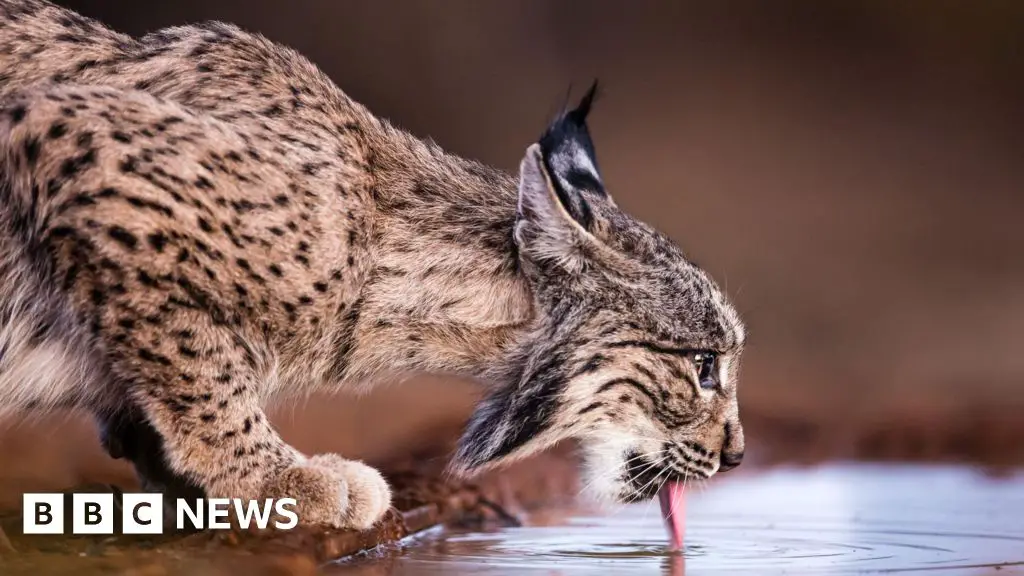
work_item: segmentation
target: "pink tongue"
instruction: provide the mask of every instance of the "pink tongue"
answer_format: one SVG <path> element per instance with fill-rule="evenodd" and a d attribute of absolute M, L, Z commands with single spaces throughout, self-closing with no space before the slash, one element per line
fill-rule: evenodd
<path fill-rule="evenodd" d="M 682 550 L 685 524 L 685 490 L 682 482 L 667 482 L 660 490 L 658 494 L 663 518 L 669 531 L 671 550 Z"/>

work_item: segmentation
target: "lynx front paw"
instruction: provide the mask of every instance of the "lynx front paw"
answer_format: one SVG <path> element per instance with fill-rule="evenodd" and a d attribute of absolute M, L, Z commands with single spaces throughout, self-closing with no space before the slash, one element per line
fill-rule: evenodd
<path fill-rule="evenodd" d="M 297 500 L 296 512 L 303 524 L 322 524 L 340 528 L 367 529 L 382 517 L 390 505 L 390 489 L 378 471 L 358 461 L 346 460 L 335 454 L 318 455 L 284 470 L 275 478 L 271 479 L 264 487 L 264 497 L 273 498 L 291 497 Z"/>

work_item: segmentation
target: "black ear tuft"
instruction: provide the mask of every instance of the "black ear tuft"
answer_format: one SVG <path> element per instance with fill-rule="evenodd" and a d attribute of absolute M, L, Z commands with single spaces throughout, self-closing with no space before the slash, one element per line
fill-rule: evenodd
<path fill-rule="evenodd" d="M 592 106 L 598 95 L 598 81 L 595 79 L 591 86 L 585 94 L 576 108 L 566 113 L 566 116 L 571 117 L 572 121 L 578 125 L 585 126 L 585 122 L 586 118 L 589 113 Z"/>
<path fill-rule="evenodd" d="M 576 107 L 561 114 L 547 129 L 539 141 L 544 167 L 550 176 L 559 200 L 570 215 L 586 229 L 590 228 L 592 214 L 586 195 L 602 198 L 607 195 L 599 173 L 595 151 L 586 122 L 587 117 L 597 96 L 598 83 L 595 81 Z"/>

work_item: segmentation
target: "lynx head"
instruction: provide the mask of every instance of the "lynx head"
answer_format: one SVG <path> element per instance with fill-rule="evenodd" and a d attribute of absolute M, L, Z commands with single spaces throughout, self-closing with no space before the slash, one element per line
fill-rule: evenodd
<path fill-rule="evenodd" d="M 536 330 L 517 354 L 509 385 L 498 388 L 477 408 L 460 442 L 454 466 L 463 473 L 478 470 L 530 454 L 563 439 L 576 437 L 583 450 L 586 484 L 600 498 L 625 502 L 652 497 L 665 481 L 707 477 L 740 464 L 745 443 L 738 415 L 736 378 L 745 331 L 736 311 L 707 273 L 689 261 L 670 239 L 618 209 L 602 182 L 586 119 L 594 98 L 596 83 L 576 108 L 561 115 L 527 151 L 520 168 L 518 209 L 514 232 L 520 268 L 530 286 L 539 318 Z"/>

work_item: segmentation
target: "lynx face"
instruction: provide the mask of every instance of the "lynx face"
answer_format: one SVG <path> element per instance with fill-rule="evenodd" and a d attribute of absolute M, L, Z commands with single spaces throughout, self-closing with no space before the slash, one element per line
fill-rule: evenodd
<path fill-rule="evenodd" d="M 594 96 L 593 87 L 577 108 L 561 116 L 528 151 L 521 164 L 518 214 L 514 232 L 520 263 L 542 317 L 529 343 L 518 352 L 518 371 L 510 376 L 512 384 L 497 390 L 479 406 L 462 438 L 455 465 L 464 472 L 489 467 L 505 460 L 524 456 L 566 438 L 577 438 L 583 449 L 587 486 L 599 498 L 630 502 L 653 496 L 665 481 L 707 477 L 741 463 L 744 441 L 738 414 L 736 379 L 745 332 L 737 313 L 708 274 L 689 261 L 671 240 L 621 211 L 604 188 L 585 120 Z"/>

